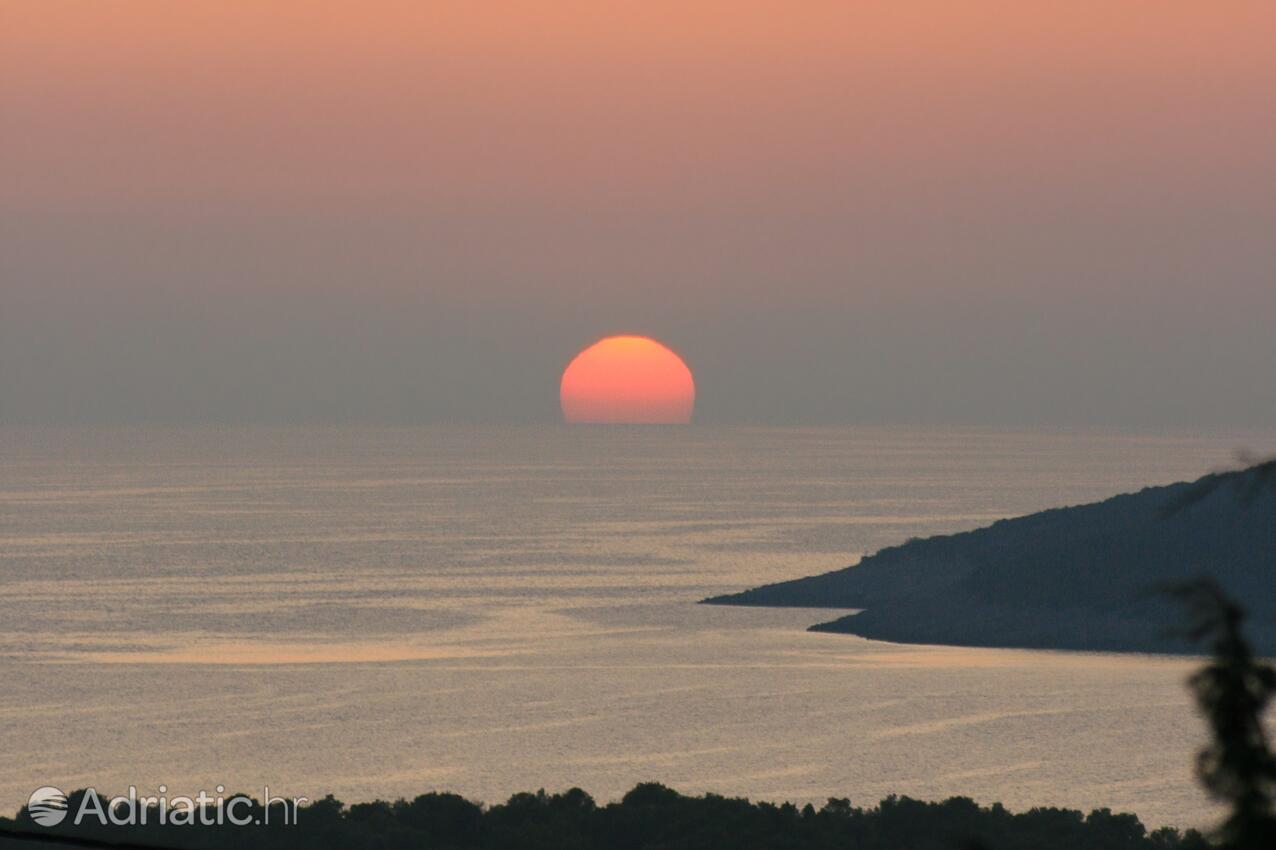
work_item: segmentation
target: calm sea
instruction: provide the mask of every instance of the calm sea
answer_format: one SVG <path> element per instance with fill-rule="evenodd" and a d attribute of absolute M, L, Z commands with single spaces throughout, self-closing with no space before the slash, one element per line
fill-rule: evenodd
<path fill-rule="evenodd" d="M 216 786 L 354 801 L 447 789 L 492 802 L 520 790 L 581 786 L 600 799 L 616 798 L 639 780 L 660 780 L 681 790 L 803 802 L 843 796 L 867 805 L 892 792 L 928 798 L 962 794 L 1019 808 L 1045 804 L 1133 810 L 1153 824 L 1201 822 L 1212 810 L 1191 779 L 1192 753 L 1204 736 L 1182 684 L 1191 662 L 1167 658 L 901 646 L 803 631 L 836 612 L 697 607 L 704 596 L 845 566 L 862 554 L 912 537 L 968 529 L 999 518 L 1199 475 L 1230 463 L 1239 448 L 1271 449 L 1274 435 L 888 429 L 546 428 L 495 429 L 236 429 L 0 430 L 0 809 L 13 812 L 36 786 L 197 790 Z"/>

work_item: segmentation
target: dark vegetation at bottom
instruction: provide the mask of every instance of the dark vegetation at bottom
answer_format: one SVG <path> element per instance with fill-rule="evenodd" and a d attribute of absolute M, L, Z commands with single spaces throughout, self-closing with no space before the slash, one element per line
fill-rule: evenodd
<path fill-rule="evenodd" d="M 998 804 L 982 807 L 966 797 L 931 803 L 891 795 L 874 808 L 854 808 L 847 799 L 832 799 L 820 809 L 713 796 L 685 796 L 657 783 L 636 785 L 620 802 L 600 806 L 580 788 L 558 794 L 520 793 L 503 804 L 484 807 L 453 794 L 430 793 L 409 801 L 363 803 L 346 806 L 330 796 L 302 808 L 295 826 L 283 826 L 275 816 L 270 826 L 100 826 L 41 829 L 20 812 L 16 820 L 0 819 L 0 830 L 23 829 L 174 848 L 343 848 L 496 848 L 514 850 L 709 850 L 821 850 L 827 848 L 870 850 L 1056 850 L 1203 850 L 1210 846 L 1199 833 L 1163 828 L 1150 833 L 1136 816 L 1099 809 L 1087 815 L 1071 809 L 1037 808 L 1016 815 Z M 0 846 L 25 847 L 27 842 L 14 841 Z"/>

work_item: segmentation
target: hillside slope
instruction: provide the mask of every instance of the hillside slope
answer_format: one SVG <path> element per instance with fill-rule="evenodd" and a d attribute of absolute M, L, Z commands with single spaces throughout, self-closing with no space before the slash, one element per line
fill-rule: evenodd
<path fill-rule="evenodd" d="M 897 642 L 1014 647 L 1187 653 L 1193 648 L 1173 631 L 1181 622 L 1181 611 L 1156 590 L 1167 583 L 1210 574 L 1245 605 L 1250 615 L 1249 630 L 1263 652 L 1276 655 L 1276 487 L 1253 488 L 1257 472 L 1248 470 L 1116 496 L 1102 502 L 1044 511 L 967 532 L 912 541 L 880 551 L 845 569 L 705 600 L 712 604 L 854 608 L 866 610 L 811 628 Z"/>

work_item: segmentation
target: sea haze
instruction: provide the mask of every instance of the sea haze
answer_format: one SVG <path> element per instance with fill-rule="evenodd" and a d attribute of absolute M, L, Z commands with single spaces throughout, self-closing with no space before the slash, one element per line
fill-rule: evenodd
<path fill-rule="evenodd" d="M 683 790 L 802 802 L 845 796 L 866 805 L 891 792 L 931 798 L 962 794 L 1019 808 L 1047 804 L 1137 811 L 1149 824 L 1194 824 L 1209 818 L 1210 806 L 1191 781 L 1192 754 L 1204 736 L 1183 685 L 1191 659 L 901 646 L 803 630 L 830 612 L 697 607 L 696 599 L 841 567 L 864 553 L 914 537 L 974 528 L 996 519 L 1197 476 L 1230 463 L 1237 449 L 1271 447 L 1275 434 L 970 430 L 525 427 L 502 429 L 0 429 L 0 751 L 6 753 L 0 810 L 15 811 L 36 786 L 195 790 L 214 786 L 360 801 L 444 789 L 495 802 L 516 791 L 580 786 L 604 800 L 642 780 L 659 780 Z"/>

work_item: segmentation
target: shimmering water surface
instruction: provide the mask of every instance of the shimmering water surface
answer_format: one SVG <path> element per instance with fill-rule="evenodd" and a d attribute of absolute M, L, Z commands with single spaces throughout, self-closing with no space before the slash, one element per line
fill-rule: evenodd
<path fill-rule="evenodd" d="M 519 790 L 581 786 L 605 800 L 651 778 L 681 789 L 804 802 L 842 795 L 866 805 L 891 792 L 930 798 L 962 794 L 1019 808 L 1042 804 L 1133 810 L 1153 824 L 1201 822 L 1212 811 L 1191 780 L 1191 757 L 1203 734 L 1182 685 L 1191 661 L 1148 657 L 902 646 L 802 631 L 837 612 L 697 607 L 703 596 L 836 568 L 887 544 L 1201 474 L 1232 462 L 1236 449 L 1273 446 L 1273 435 L 877 429 L 820 430 L 679 428 L 0 430 L 0 753 L 0 809 L 14 811 L 37 785 L 195 789 L 215 786 L 357 800 L 448 789 L 493 802 Z"/>

